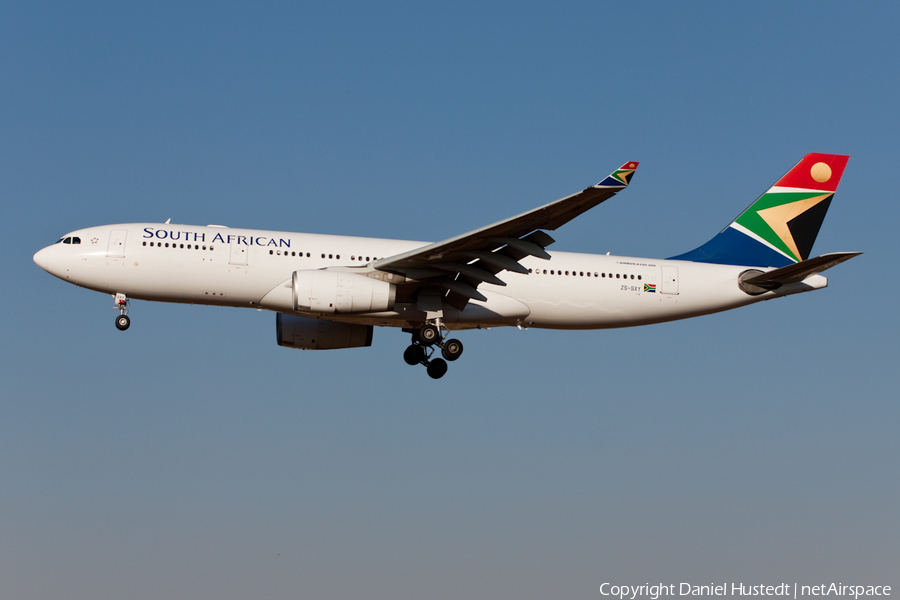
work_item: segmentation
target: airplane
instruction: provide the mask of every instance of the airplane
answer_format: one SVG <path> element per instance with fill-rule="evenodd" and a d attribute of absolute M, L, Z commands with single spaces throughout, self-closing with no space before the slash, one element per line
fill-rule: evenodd
<path fill-rule="evenodd" d="M 284 347 L 321 350 L 371 346 L 374 327 L 399 327 L 413 338 L 402 356 L 408 365 L 424 365 L 429 376 L 439 380 L 463 351 L 462 342 L 449 336 L 452 331 L 505 326 L 542 329 L 602 329 L 645 325 L 705 315 L 828 286 L 820 273 L 862 253 L 844 252 L 808 257 L 847 163 L 848 155 L 808 154 L 715 237 L 690 252 L 663 259 L 546 251 L 555 240 L 547 234 L 628 187 L 639 162 L 628 162 L 595 185 L 567 197 L 482 228 L 435 243 L 413 241 L 227 228 L 219 225 L 199 226 L 151 223 L 105 225 L 72 231 L 34 255 L 34 261 L 44 270 L 68 283 L 113 295 L 118 330 L 128 330 L 130 299 L 253 308 L 275 312 L 277 343 Z"/>

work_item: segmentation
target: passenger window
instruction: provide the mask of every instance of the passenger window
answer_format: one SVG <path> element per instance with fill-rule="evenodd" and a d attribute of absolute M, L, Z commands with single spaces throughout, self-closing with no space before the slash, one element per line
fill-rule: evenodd
<path fill-rule="evenodd" d="M 370 261 L 370 257 L 366 256 L 366 260 L 367 262 Z"/>
<path fill-rule="evenodd" d="M 634 277 L 633 273 L 630 277 L 632 280 L 635 279 L 635 275 Z"/>
<path fill-rule="evenodd" d="M 274 251 L 270 249 L 269 253 L 270 255 L 274 255 Z"/>
<path fill-rule="evenodd" d="M 584 272 L 580 272 L 580 276 L 584 276 Z"/>
<path fill-rule="evenodd" d="M 145 240 L 143 243 L 143 246 L 146 246 L 147 244 L 147 243 Z"/>
<path fill-rule="evenodd" d="M 638 275 L 637 278 L 639 280 L 643 279 L 642 278 L 641 275 Z"/>
<path fill-rule="evenodd" d="M 340 254 L 336 255 L 336 259 L 340 259 L 340 255 L 338 255 Z"/>
<path fill-rule="evenodd" d="M 184 248 L 184 244 L 180 244 L 180 248 L 182 249 Z"/>
<path fill-rule="evenodd" d="M 621 277 L 620 276 L 619 274 L 616 274 L 616 277 L 617 279 Z"/>
<path fill-rule="evenodd" d="M 205 251 L 207 249 L 205 245 L 201 248 Z"/>
<path fill-rule="evenodd" d="M 321 256 L 322 260 L 323 259 L 325 258 L 325 254 L 323 253 Z"/>

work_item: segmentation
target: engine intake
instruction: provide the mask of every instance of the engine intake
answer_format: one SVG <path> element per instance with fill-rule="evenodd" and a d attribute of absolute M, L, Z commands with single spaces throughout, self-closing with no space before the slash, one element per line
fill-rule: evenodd
<path fill-rule="evenodd" d="M 279 346 L 301 349 L 320 350 L 371 346 L 373 334 L 373 326 L 369 325 L 350 324 L 280 313 L 276 314 L 276 324 L 277 342 Z"/>
<path fill-rule="evenodd" d="M 347 314 L 389 311 L 393 308 L 396 296 L 396 288 L 393 284 L 361 275 L 337 271 L 317 270 L 302 270 L 293 272 L 293 310 L 332 314 L 336 313 Z"/>

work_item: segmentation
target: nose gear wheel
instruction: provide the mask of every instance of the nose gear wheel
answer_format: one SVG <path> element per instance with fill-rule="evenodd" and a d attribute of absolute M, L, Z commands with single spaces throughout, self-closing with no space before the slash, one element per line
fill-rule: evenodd
<path fill-rule="evenodd" d="M 115 325 L 118 330 L 123 331 L 127 330 L 130 325 L 130 318 L 127 316 L 129 301 L 125 294 L 119 293 L 114 295 L 115 307 L 121 314 L 115 319 Z"/>

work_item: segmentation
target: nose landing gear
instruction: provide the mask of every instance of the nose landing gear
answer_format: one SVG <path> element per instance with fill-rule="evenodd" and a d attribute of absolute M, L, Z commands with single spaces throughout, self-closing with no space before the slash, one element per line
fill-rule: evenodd
<path fill-rule="evenodd" d="M 115 308 L 119 310 L 120 314 L 115 321 L 116 328 L 121 331 L 127 330 L 130 325 L 130 319 L 127 315 L 129 301 L 125 294 L 118 293 L 114 295 L 115 301 Z"/>
<path fill-rule="evenodd" d="M 429 376 L 434 379 L 438 379 L 444 376 L 448 369 L 447 361 L 455 361 L 460 357 L 463 351 L 463 344 L 457 339 L 444 339 L 443 326 L 439 319 L 434 319 L 433 322 L 428 322 L 420 329 L 411 331 L 412 335 L 412 343 L 404 352 L 404 361 L 410 365 L 423 364 Z M 435 346 L 441 348 L 441 354 L 444 358 L 431 358 L 436 351 Z"/>

